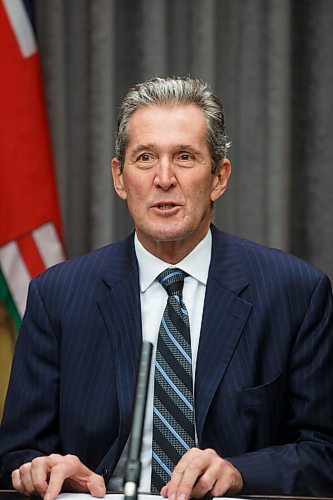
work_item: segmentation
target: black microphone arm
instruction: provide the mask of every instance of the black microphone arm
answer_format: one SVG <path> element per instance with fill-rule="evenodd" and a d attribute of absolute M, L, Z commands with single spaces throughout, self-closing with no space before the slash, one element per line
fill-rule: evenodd
<path fill-rule="evenodd" d="M 131 435 L 129 445 L 129 453 L 125 471 L 124 484 L 124 500 L 137 500 L 137 492 L 140 480 L 141 470 L 141 463 L 140 458 L 143 430 L 149 380 L 150 369 L 153 345 L 147 341 L 142 342 L 140 361 L 136 387 L 135 399 L 132 426 Z"/>

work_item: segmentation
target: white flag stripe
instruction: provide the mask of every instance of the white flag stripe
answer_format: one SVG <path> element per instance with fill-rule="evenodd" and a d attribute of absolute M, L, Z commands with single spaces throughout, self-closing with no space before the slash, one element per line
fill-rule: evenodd
<path fill-rule="evenodd" d="M 0 248 L 0 261 L 1 269 L 11 294 L 20 316 L 22 319 L 25 309 L 29 283 L 31 278 L 27 268 L 20 254 L 18 246 L 15 242 L 11 242 Z"/>
<path fill-rule="evenodd" d="M 64 260 L 65 258 L 63 250 L 62 245 L 58 237 L 55 227 L 53 223 L 47 223 L 32 232 L 32 235 L 46 268 Z"/>
<path fill-rule="evenodd" d="M 27 58 L 34 54 L 37 50 L 37 46 L 34 34 L 29 17 L 28 16 L 25 8 L 21 0 L 2 0 L 5 9 L 9 18 L 18 43 L 23 57 Z"/>

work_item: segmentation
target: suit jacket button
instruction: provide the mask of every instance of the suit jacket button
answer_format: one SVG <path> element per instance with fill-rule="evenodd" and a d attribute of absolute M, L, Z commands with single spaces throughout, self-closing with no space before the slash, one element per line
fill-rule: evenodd
<path fill-rule="evenodd" d="M 102 477 L 103 477 L 104 481 L 106 481 L 108 476 L 108 469 L 104 468 L 103 469 L 101 473 Z"/>

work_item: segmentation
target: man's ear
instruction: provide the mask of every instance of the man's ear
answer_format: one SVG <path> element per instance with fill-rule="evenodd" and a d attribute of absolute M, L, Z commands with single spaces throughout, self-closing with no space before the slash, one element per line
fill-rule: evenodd
<path fill-rule="evenodd" d="M 224 159 L 220 161 L 220 165 L 218 170 L 214 177 L 212 185 L 211 196 L 211 201 L 214 202 L 221 196 L 223 195 L 227 188 L 228 183 L 232 168 L 229 159 Z"/>
<path fill-rule="evenodd" d="M 114 188 L 116 192 L 121 199 L 126 200 L 127 198 L 127 192 L 124 183 L 123 175 L 120 167 L 120 163 L 118 159 L 117 158 L 113 158 L 111 162 L 111 166 L 113 181 Z"/>

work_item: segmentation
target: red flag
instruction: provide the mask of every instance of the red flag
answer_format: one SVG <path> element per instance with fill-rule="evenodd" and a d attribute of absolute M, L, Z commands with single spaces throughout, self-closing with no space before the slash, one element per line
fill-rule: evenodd
<path fill-rule="evenodd" d="M 51 265 L 63 260 L 62 233 L 49 134 L 41 81 L 40 61 L 33 29 L 22 0 L 0 0 L 0 63 L 1 67 L 0 88 L 0 273 L 0 308 L 5 307 L 17 327 L 24 311 L 28 284 L 30 279 Z"/>

